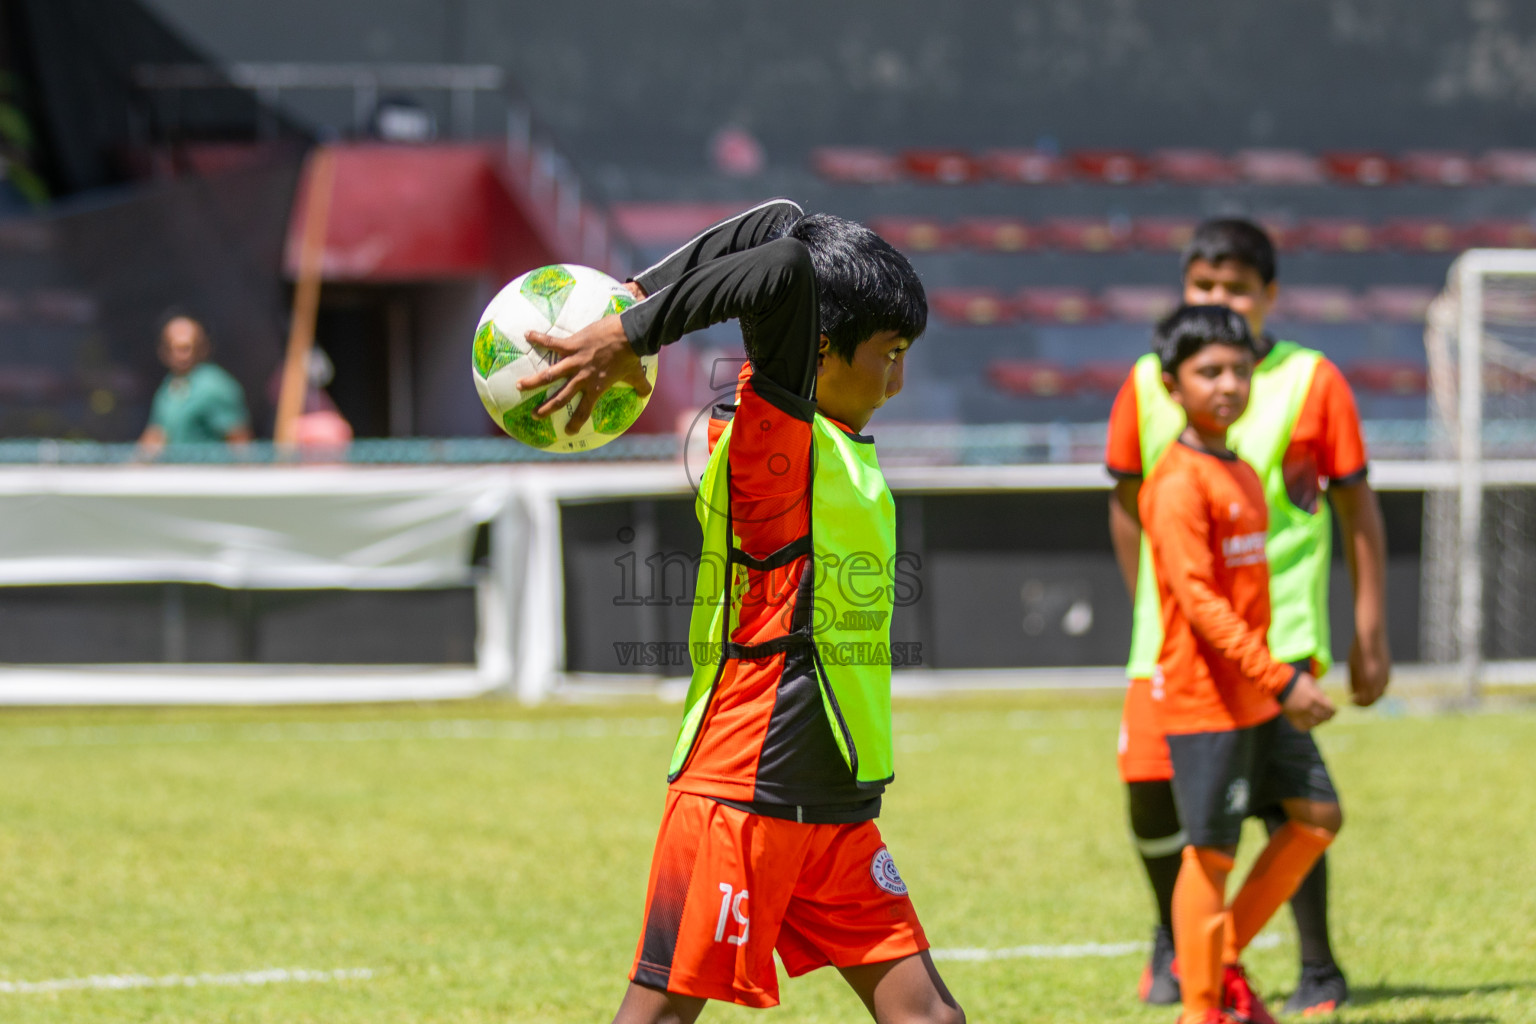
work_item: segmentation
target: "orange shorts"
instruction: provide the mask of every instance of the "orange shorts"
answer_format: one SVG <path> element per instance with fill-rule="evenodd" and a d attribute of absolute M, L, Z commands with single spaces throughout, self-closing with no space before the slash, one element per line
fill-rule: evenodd
<path fill-rule="evenodd" d="M 1171 780 L 1173 776 L 1173 768 L 1167 744 L 1152 697 L 1152 684 L 1148 678 L 1130 680 L 1126 694 L 1118 745 L 1118 761 L 1121 778 L 1124 783 Z"/>
<path fill-rule="evenodd" d="M 635 982 L 679 994 L 761 1007 L 778 1005 L 778 978 L 773 959 L 775 949 L 791 977 L 828 965 L 846 967 L 896 960 L 928 949 L 928 943 L 902 881 L 873 821 L 842 825 L 807 824 L 755 815 L 697 795 L 669 791 L 651 868 L 644 927 L 630 979 Z"/>

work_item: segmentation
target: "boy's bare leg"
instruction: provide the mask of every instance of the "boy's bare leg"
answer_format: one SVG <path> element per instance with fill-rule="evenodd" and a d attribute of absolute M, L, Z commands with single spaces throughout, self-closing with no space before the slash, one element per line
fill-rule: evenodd
<path fill-rule="evenodd" d="M 614 1024 L 691 1024 L 698 1018 L 706 1003 L 705 999 L 672 993 L 631 982 L 614 1019 Z"/>
<path fill-rule="evenodd" d="M 841 974 L 860 997 L 878 1024 L 964 1024 L 965 1015 L 945 985 L 927 951 L 895 960 L 840 969 Z"/>

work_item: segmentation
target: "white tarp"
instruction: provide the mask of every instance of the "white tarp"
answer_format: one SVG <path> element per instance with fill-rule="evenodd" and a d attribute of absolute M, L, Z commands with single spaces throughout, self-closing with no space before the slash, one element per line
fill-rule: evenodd
<path fill-rule="evenodd" d="M 480 468 L 427 469 L 138 467 L 13 469 L 0 471 L 0 585 L 138 582 L 190 582 L 237 588 L 350 588 L 383 589 L 464 585 L 471 581 L 469 561 L 476 526 L 493 518 L 508 499 L 509 475 Z"/>

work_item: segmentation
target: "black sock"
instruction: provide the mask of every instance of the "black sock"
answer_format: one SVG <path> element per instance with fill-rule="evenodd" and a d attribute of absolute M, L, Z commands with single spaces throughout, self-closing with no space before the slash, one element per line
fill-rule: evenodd
<path fill-rule="evenodd" d="M 1301 962 L 1305 965 L 1333 965 L 1335 961 L 1329 937 L 1327 900 L 1328 896 L 1327 860 L 1326 853 L 1316 863 L 1293 896 L 1290 902 L 1298 933 Z M 1277 808 L 1265 812 L 1262 817 L 1271 834 L 1287 820 L 1282 812 Z"/>
<path fill-rule="evenodd" d="M 1127 783 L 1127 789 L 1130 823 L 1156 902 L 1160 926 L 1172 932 L 1172 896 L 1181 865 L 1181 853 L 1184 841 L 1170 783 L 1165 781 Z"/>

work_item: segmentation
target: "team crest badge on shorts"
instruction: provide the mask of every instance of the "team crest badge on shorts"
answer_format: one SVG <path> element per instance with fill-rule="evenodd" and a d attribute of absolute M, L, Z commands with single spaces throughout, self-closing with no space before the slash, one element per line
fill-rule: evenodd
<path fill-rule="evenodd" d="M 873 857 L 870 867 L 870 873 L 876 885 L 885 892 L 898 896 L 907 895 L 908 889 L 901 877 L 887 848 L 882 847 Z"/>
<path fill-rule="evenodd" d="M 1227 813 L 1235 815 L 1246 814 L 1249 801 L 1249 786 L 1246 779 L 1240 778 L 1232 780 L 1227 792 Z"/>

